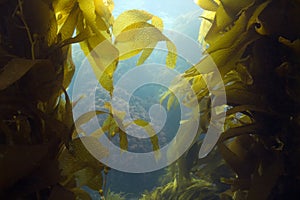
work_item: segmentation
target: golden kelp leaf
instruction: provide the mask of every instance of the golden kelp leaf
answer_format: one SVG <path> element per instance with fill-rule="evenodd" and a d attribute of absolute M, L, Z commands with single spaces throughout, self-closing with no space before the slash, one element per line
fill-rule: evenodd
<path fill-rule="evenodd" d="M 76 3 L 76 0 L 54 0 L 52 4 L 53 6 L 56 17 L 58 27 L 58 31 L 59 31 L 67 19 L 72 10 Z"/>
<path fill-rule="evenodd" d="M 153 152 L 154 150 L 157 157 L 159 154 L 158 155 L 159 151 L 158 150 L 160 149 L 159 144 L 159 140 L 157 136 L 158 135 L 155 135 L 151 137 L 150 138 L 152 144 L 153 150 Z"/>
<path fill-rule="evenodd" d="M 158 42 L 159 41 L 166 41 L 167 39 L 158 29 L 153 26 L 150 25 L 145 23 L 145 28 L 143 28 L 133 29 L 120 34 L 116 37 L 115 44 L 116 48 L 119 50 L 120 54 L 119 60 L 123 60 L 133 56 L 137 54 L 141 51 L 146 48 L 150 45 Z"/>
<path fill-rule="evenodd" d="M 63 85 L 64 88 L 68 88 L 69 84 L 71 83 L 73 76 L 75 72 L 75 66 L 72 59 L 72 48 L 70 47 L 69 46 L 68 53 L 67 57 L 64 62 L 64 66 L 63 68 L 64 70 Z"/>
<path fill-rule="evenodd" d="M 163 93 L 163 94 L 160 98 L 160 104 L 162 104 L 165 99 L 171 94 L 172 94 L 171 90 L 167 90 L 167 91 Z"/>
<path fill-rule="evenodd" d="M 107 112 L 103 111 L 95 110 L 97 111 L 90 111 L 86 113 L 85 113 L 79 117 L 78 118 L 75 122 L 76 126 L 80 126 L 86 123 L 98 115 L 103 114 L 107 114 Z"/>
<path fill-rule="evenodd" d="M 122 150 L 126 150 L 128 149 L 128 145 L 127 134 L 122 130 L 120 130 L 119 135 L 120 147 Z"/>
<path fill-rule="evenodd" d="M 118 52 L 116 48 L 110 43 L 109 38 L 108 40 L 104 34 L 103 36 L 101 31 L 101 35 L 96 35 L 87 39 L 86 42 L 89 48 L 89 52 L 90 54 L 93 49 L 93 54 L 97 54 L 97 56 L 101 57 L 102 61 L 103 60 L 99 66 L 104 67 L 108 66 L 118 54 Z M 91 55 L 93 58 L 94 59 L 99 58 L 98 57 Z M 103 71 L 104 69 L 105 68 L 100 69 Z M 100 45 L 98 44 L 103 43 Z M 101 61 L 100 58 L 99 61 Z"/>
<path fill-rule="evenodd" d="M 210 55 L 203 58 L 200 62 L 195 65 L 196 70 L 195 73 L 208 73 L 213 71 L 214 69 L 213 65 L 217 66 L 220 73 L 223 76 L 228 72 L 236 67 L 237 62 L 236 61 L 240 59 L 244 52 L 247 46 L 251 43 L 256 40 L 260 37 L 253 29 L 250 30 L 242 33 L 235 41 L 232 46 L 228 48 L 220 49 L 211 53 Z M 187 70 L 187 72 L 191 71 L 193 68 L 189 69 L 191 70 Z"/>
<path fill-rule="evenodd" d="M 228 13 L 224 8 L 222 4 L 218 7 L 218 8 L 216 12 L 215 18 L 217 30 L 219 31 L 224 30 L 226 26 L 228 26 L 233 22 L 234 18 L 234 17 L 229 14 Z"/>
<path fill-rule="evenodd" d="M 69 38 L 63 41 L 61 45 L 61 47 L 65 46 L 70 44 L 84 42 L 82 41 L 89 39 L 87 38 L 92 37 L 93 34 L 92 33 L 89 29 L 90 28 L 87 28 L 85 29 L 81 32 L 80 32 L 74 37 Z"/>
<path fill-rule="evenodd" d="M 82 12 L 88 26 L 90 26 L 94 33 L 95 32 L 98 36 L 100 31 L 101 30 L 107 30 L 108 28 L 106 22 L 100 17 L 98 17 L 97 18 L 95 2 L 101 2 L 100 1 L 100 0 L 91 0 L 77 0 L 78 2 L 79 7 Z"/>
<path fill-rule="evenodd" d="M 149 136 L 150 139 L 152 144 L 153 150 L 155 154 L 155 157 L 158 158 L 159 158 L 160 154 L 158 153 L 161 153 L 157 150 L 159 150 L 159 146 L 158 135 L 157 137 L 156 132 L 150 123 L 146 121 L 141 119 L 137 119 L 137 120 L 132 121 L 137 125 L 143 128 Z"/>
<path fill-rule="evenodd" d="M 59 32 L 61 35 L 61 37 L 62 41 L 66 39 L 71 38 L 76 27 L 78 18 L 79 10 L 78 6 L 75 5 L 66 19 L 64 23 L 59 31 Z"/>
<path fill-rule="evenodd" d="M 87 22 L 88 24 L 92 24 L 95 25 L 96 21 L 96 12 L 95 14 L 96 7 L 93 0 L 77 0 L 81 11 L 82 11 L 84 18 Z M 94 1 L 97 2 L 101 2 L 99 1 Z"/>
<path fill-rule="evenodd" d="M 130 10 L 121 14 L 116 20 L 113 26 L 113 32 L 116 37 L 117 35 L 116 44 L 121 48 L 117 43 L 127 41 L 127 45 L 129 46 L 131 40 L 133 45 L 135 43 L 134 40 L 142 34 L 146 34 L 141 32 L 130 31 L 131 30 L 146 28 L 151 27 L 155 27 L 159 30 L 162 30 L 163 26 L 163 22 L 160 18 L 149 13 L 145 11 L 139 10 Z M 149 57 L 157 43 L 157 42 L 162 40 L 157 37 L 158 40 L 144 39 L 144 45 L 140 45 L 140 47 L 133 47 L 132 49 L 128 49 L 127 54 L 121 55 L 120 59 L 127 59 L 139 53 L 144 49 L 145 49 L 140 58 L 137 65 L 143 64 L 145 60 Z M 151 20 L 152 26 L 147 22 Z M 123 33 L 123 36 L 121 33 L 126 31 L 129 31 L 128 33 Z M 172 65 L 172 63 L 169 64 Z"/>
<path fill-rule="evenodd" d="M 139 56 L 139 60 L 138 60 L 136 65 L 138 66 L 143 64 L 146 60 L 151 54 L 153 52 L 154 48 L 156 45 L 157 44 L 153 44 L 152 46 L 151 44 L 152 48 L 150 47 L 146 47 L 148 48 L 144 49 L 140 57 Z"/>
<path fill-rule="evenodd" d="M 131 10 L 123 13 L 117 18 L 113 26 L 113 33 L 117 36 L 115 43 L 120 52 L 120 59 L 122 60 L 127 59 L 139 53 L 146 48 L 146 49 L 141 56 L 138 62 L 138 66 L 139 65 L 143 64 L 145 60 L 149 57 L 153 50 L 153 49 L 159 41 L 166 41 L 169 51 L 166 62 L 168 66 L 172 68 L 175 67 L 177 56 L 176 49 L 175 45 L 168 40 L 160 31 L 163 27 L 163 23 L 161 19 L 151 14 L 144 11 L 138 10 Z M 150 20 L 152 21 L 152 26 L 147 22 Z"/>
<path fill-rule="evenodd" d="M 146 121 L 141 119 L 136 119 L 138 120 L 134 120 L 134 123 L 139 126 L 144 127 L 150 124 L 149 123 L 149 122 Z"/>
<path fill-rule="evenodd" d="M 180 99 L 186 95 L 189 90 L 190 92 L 190 86 L 188 83 L 189 79 L 193 79 L 191 78 L 182 77 L 181 75 L 175 78 L 171 84 L 168 90 L 165 92 L 163 94 L 160 98 L 160 104 L 162 104 L 164 100 L 165 100 L 171 97 L 172 96 L 177 97 L 173 100 L 169 100 L 172 102 L 167 102 L 168 105 L 169 103 L 170 109 L 173 103 L 178 104 L 178 99 Z M 176 94 L 177 96 L 174 95 Z"/>
<path fill-rule="evenodd" d="M 100 174 L 100 169 L 99 171 L 94 169 L 90 167 L 85 167 L 85 168 L 80 170 L 75 173 L 74 174 L 74 175 L 76 179 L 77 185 L 78 187 L 87 186 L 90 180 L 94 178 L 99 172 Z"/>
<path fill-rule="evenodd" d="M 244 0 L 240 1 L 232 0 L 220 0 L 221 2 L 221 3 L 226 11 L 227 12 L 228 12 L 230 16 L 235 16 L 242 10 L 248 7 L 254 3 L 256 1 L 254 0 Z"/>
<path fill-rule="evenodd" d="M 87 163 L 82 162 L 78 162 L 80 161 L 66 149 L 64 149 L 58 158 L 59 163 L 59 167 L 61 170 L 61 175 L 67 180 L 63 180 L 62 183 L 63 184 L 64 182 L 68 182 L 75 172 L 84 168 L 86 164 Z"/>
<path fill-rule="evenodd" d="M 119 129 L 118 124 L 116 124 L 113 126 L 108 127 L 110 128 L 109 131 L 111 137 L 113 137 L 118 133 L 120 132 L 120 127 Z"/>
<path fill-rule="evenodd" d="M 97 138 L 100 138 L 104 133 L 104 132 L 101 127 L 100 128 L 91 133 L 89 136 Z"/>
<path fill-rule="evenodd" d="M 198 92 L 203 90 L 207 88 L 206 83 L 203 77 L 203 75 L 197 75 L 194 79 L 192 84 L 192 88 L 195 93 L 199 93 Z"/>
<path fill-rule="evenodd" d="M 112 0 L 94 0 L 95 8 L 97 14 L 101 17 L 105 19 L 105 21 L 109 23 L 109 25 L 112 21 L 112 15 L 111 13 L 114 7 L 114 4 Z"/>
<path fill-rule="evenodd" d="M 251 26 L 257 22 L 257 19 L 258 17 L 264 9 L 268 6 L 271 1 L 272 0 L 267 0 L 269 1 L 266 1 L 258 6 L 253 13 L 250 18 L 247 25 L 247 30 L 250 29 Z"/>
<path fill-rule="evenodd" d="M 237 25 L 233 23 L 238 15 L 236 12 L 229 9 L 226 9 L 222 3 L 217 10 L 215 20 L 210 30 L 205 39 L 209 44 L 214 44 L 215 41 L 219 36 L 220 38 L 224 35 L 219 33 L 221 32 L 228 31 L 227 29 L 231 30 L 230 26 L 235 26 Z M 237 11 L 240 11 L 239 16 L 242 12 L 246 12 L 243 10 L 244 8 L 245 10 L 249 7 L 253 5 L 254 1 L 253 0 L 249 0 L 242 3 L 238 2 L 235 4 L 239 4 L 243 9 L 242 9 Z M 246 21 L 245 23 L 240 23 L 240 25 L 246 25 Z M 248 12 L 247 14 L 247 19 L 248 21 L 249 14 Z M 236 30 L 238 30 L 238 27 L 236 27 Z M 231 38 L 236 38 L 232 36 Z"/>
<path fill-rule="evenodd" d="M 14 58 L 3 67 L 0 72 L 0 90 L 6 89 L 6 88 L 17 81 L 25 75 L 39 60 L 33 60 L 17 58 Z"/>
<path fill-rule="evenodd" d="M 217 37 L 213 43 L 211 43 L 210 47 L 207 49 L 207 53 L 211 53 L 219 49 L 228 48 L 230 48 L 234 42 L 235 42 L 237 37 L 239 37 L 242 33 L 246 31 L 247 18 L 245 12 L 243 12 L 235 23 L 235 25 L 227 32 L 226 32 L 219 37 Z"/>
<path fill-rule="evenodd" d="M 205 41 L 211 45 L 213 44 L 218 37 L 222 37 L 224 32 L 229 30 L 230 30 L 230 26 L 232 26 L 237 16 L 236 15 L 232 15 L 228 10 L 227 11 L 221 3 L 217 10 L 215 16 L 215 20 L 214 20 L 210 29 L 205 38 Z"/>
<path fill-rule="evenodd" d="M 156 16 L 153 16 L 151 20 L 151 24 L 156 27 L 162 31 L 162 30 L 164 26 L 163 21 L 162 19 Z"/>
<path fill-rule="evenodd" d="M 88 187 L 94 190 L 99 191 L 102 187 L 103 183 L 103 179 L 102 174 L 98 171 L 96 175 L 91 179 L 89 181 L 87 184 Z"/>
<path fill-rule="evenodd" d="M 102 125 L 102 131 L 104 132 L 109 131 L 111 126 L 116 126 L 116 123 L 111 115 L 108 115 L 108 116 L 104 121 Z"/>
<path fill-rule="evenodd" d="M 98 159 L 101 158 L 108 156 L 109 152 L 107 148 L 102 145 L 99 141 L 98 138 L 88 136 L 84 136 L 84 137 L 77 138 L 71 141 L 70 144 L 70 152 L 76 159 L 77 160 L 88 164 L 92 166 L 97 167 L 103 166 Z M 95 156 L 96 157 L 98 158 L 96 160 Z M 93 155 L 91 153 L 92 151 Z"/>
<path fill-rule="evenodd" d="M 116 61 L 114 62 L 106 68 L 104 72 L 101 75 L 100 80 L 99 78 L 99 83 L 101 84 L 103 88 L 110 92 L 110 94 L 111 96 L 114 88 L 113 85 L 113 75 L 117 67 L 117 65 Z"/>
<path fill-rule="evenodd" d="M 216 11 L 219 5 L 213 0 L 194 0 L 195 3 L 203 9 L 205 10 L 212 11 Z"/>
<path fill-rule="evenodd" d="M 77 181 L 76 180 L 77 184 L 78 187 L 87 186 L 92 189 L 97 191 L 101 189 L 102 187 L 102 175 L 99 169 L 96 168 L 96 169 L 89 167 L 85 167 L 84 169 L 77 171 L 74 175 Z"/>
<path fill-rule="evenodd" d="M 149 122 L 146 121 L 141 119 L 136 119 L 138 120 L 134 120 L 134 123 L 137 125 L 141 127 L 146 131 L 150 138 L 151 137 L 156 136 L 156 133 L 154 129 L 149 123 Z"/>
<path fill-rule="evenodd" d="M 133 24 L 139 23 L 143 22 L 144 23 L 152 19 L 153 15 L 145 11 L 141 10 L 129 10 L 120 14 L 115 21 L 113 25 L 113 33 L 116 37 L 117 36 L 122 32 L 129 26 Z"/>
<path fill-rule="evenodd" d="M 234 70 L 229 71 L 226 75 L 225 75 L 223 79 L 225 87 L 226 85 L 227 87 L 227 89 L 234 87 L 236 90 L 237 88 L 240 89 L 245 89 L 245 85 L 243 84 L 242 83 L 241 77 L 240 77 L 239 73 L 238 73 Z M 234 83 L 234 86 L 233 85 Z"/>
<path fill-rule="evenodd" d="M 244 115 L 236 117 L 237 120 L 240 125 L 245 125 L 243 126 L 248 125 L 254 123 L 254 119 L 250 116 L 246 115 Z"/>
<path fill-rule="evenodd" d="M 203 49 L 206 49 L 208 45 L 207 44 L 204 40 L 212 25 L 213 21 L 215 17 L 215 12 L 209 11 L 204 10 L 201 16 L 202 20 L 200 25 L 198 37 L 198 40 L 202 46 Z"/>
<path fill-rule="evenodd" d="M 177 134 L 175 138 L 173 140 L 174 144 L 170 145 L 167 151 L 167 158 L 170 160 L 175 160 L 173 159 L 177 157 L 179 158 L 181 156 L 179 147 L 181 147 L 185 145 L 187 139 L 185 134 Z M 186 133 L 193 133 L 195 128 L 195 124 L 199 123 L 199 114 L 197 110 L 198 109 L 194 109 L 192 115 L 187 120 L 183 120 L 179 123 L 181 124 L 180 129 Z M 191 146 L 196 142 L 195 139 L 199 138 L 198 137 L 197 135 L 194 137 L 194 141 L 189 141 L 191 145 Z"/>
<path fill-rule="evenodd" d="M 154 156 L 156 160 L 156 161 L 160 159 L 161 158 L 161 154 L 159 144 L 159 140 L 157 136 L 157 135 L 150 137 L 150 140 L 152 145 L 152 149 L 154 152 Z"/>
<path fill-rule="evenodd" d="M 111 93 L 113 89 L 113 73 L 117 66 L 118 51 L 111 43 L 108 34 L 103 32 L 99 31 L 98 30 L 98 34 L 88 38 L 82 42 L 80 44 L 83 51 L 87 57 L 89 62 L 93 69 L 94 73 L 102 86 Z M 77 27 L 79 34 L 87 31 L 87 28 L 85 28 L 83 16 L 79 14 L 79 21 Z"/>
<path fill-rule="evenodd" d="M 109 153 L 108 149 L 99 142 L 98 138 L 84 136 L 86 137 L 77 138 L 71 141 L 69 146 L 69 150 L 65 148 L 58 159 L 60 164 L 60 169 L 62 169 L 62 174 L 68 179 L 63 182 L 65 182 L 72 177 L 74 173 L 87 167 L 88 166 L 94 169 L 99 170 L 103 169 L 104 165 L 98 160 L 107 157 Z"/>
<path fill-rule="evenodd" d="M 167 66 L 171 68 L 175 67 L 177 59 L 177 52 L 176 47 L 167 37 L 163 35 L 161 31 L 152 25 L 143 22 L 143 26 L 138 27 L 146 27 L 144 28 L 132 29 L 128 31 L 122 33 L 118 35 L 115 41 L 115 45 L 118 49 L 120 53 L 119 59 L 122 60 L 127 59 L 133 56 L 150 47 L 151 48 L 156 45 L 157 42 L 162 41 L 166 41 L 168 50 L 168 53 L 166 61 Z M 148 54 L 150 50 L 146 50 L 149 51 L 142 55 L 141 59 L 139 60 L 138 64 L 142 64 L 149 54 Z"/>
<path fill-rule="evenodd" d="M 207 130 L 211 120 L 211 111 L 208 107 L 208 109 L 205 109 L 201 111 L 200 116 L 200 122 L 199 124 L 202 132 L 207 132 Z"/>
<path fill-rule="evenodd" d="M 110 41 L 103 36 L 103 34 L 100 38 L 98 34 L 94 36 L 89 38 L 85 41 L 82 43 L 85 43 L 88 48 L 87 51 L 84 49 L 82 50 L 85 50 L 85 54 L 88 56 L 88 60 L 91 62 L 91 66 L 93 67 L 96 77 L 99 78 L 100 74 L 96 73 L 102 72 L 117 59 L 118 55 L 118 50 L 112 45 Z"/>
<path fill-rule="evenodd" d="M 171 93 L 168 99 L 167 106 L 167 110 L 170 110 L 176 98 L 176 96 L 172 93 Z"/>
<path fill-rule="evenodd" d="M 173 43 L 169 40 L 166 41 L 166 42 L 168 50 L 168 52 L 166 60 L 166 64 L 168 67 L 172 69 L 175 68 L 177 60 L 177 50 L 175 44 Z"/>
<path fill-rule="evenodd" d="M 114 8 L 114 1 L 112 0 L 103 0 L 105 5 L 106 6 L 107 6 L 110 12 L 112 12 Z"/>
<path fill-rule="evenodd" d="M 124 29 L 122 31 L 119 35 L 127 31 L 128 31 L 141 28 L 153 27 L 155 26 L 147 22 L 137 22 L 139 23 L 135 23 L 131 24 Z M 131 37 L 126 36 L 127 41 L 130 37 L 132 39 L 136 37 L 135 33 L 134 35 L 129 36 Z M 121 38 L 120 36 L 119 39 Z"/>
<path fill-rule="evenodd" d="M 109 127 L 109 132 L 112 137 L 113 137 L 122 130 L 125 130 L 125 128 L 123 124 L 123 120 L 125 116 L 125 112 L 121 112 L 117 110 L 113 110 L 115 109 L 111 110 L 111 111 L 113 114 L 111 119 L 111 123 Z"/>

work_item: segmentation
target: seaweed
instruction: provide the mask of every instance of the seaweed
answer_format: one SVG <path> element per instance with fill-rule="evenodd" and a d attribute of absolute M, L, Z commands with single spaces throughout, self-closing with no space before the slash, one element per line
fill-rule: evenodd
<path fill-rule="evenodd" d="M 127 149 L 127 135 L 120 128 L 116 121 L 121 119 L 111 118 L 113 110 L 107 103 L 108 112 L 97 111 L 93 113 L 89 112 L 84 114 L 77 119 L 73 119 L 72 109 L 77 103 L 71 101 L 66 91 L 74 75 L 75 67 L 71 56 L 73 43 L 80 43 L 81 48 L 92 64 L 93 69 L 101 84 L 111 95 L 113 91 L 113 75 L 117 67 L 119 59 L 125 59 L 142 52 L 138 65 L 143 63 L 148 57 L 158 41 L 165 41 L 170 51 L 166 59 L 168 67 L 174 67 L 176 60 L 176 49 L 174 45 L 162 32 L 163 24 L 160 18 L 144 11 L 136 10 L 126 11 L 115 20 L 111 13 L 115 4 L 111 1 L 93 0 L 14 0 L 10 1 L 1 1 L 0 38 L 0 128 L 1 148 L 0 168 L 1 172 L 0 181 L 0 199 L 91 199 L 90 195 L 81 188 L 85 186 L 97 191 L 103 199 L 106 179 L 109 168 L 97 160 L 87 151 L 82 142 L 82 139 L 97 150 L 101 156 L 105 156 L 107 152 L 97 140 L 98 134 L 79 138 L 79 134 L 85 134 L 80 127 L 97 115 L 108 114 L 109 127 L 102 127 L 113 136 L 118 133 L 120 137 L 120 145 L 121 149 Z M 95 57 L 89 56 L 91 52 L 104 41 L 106 47 L 97 52 L 100 59 L 95 61 Z M 130 30 L 138 36 L 148 37 L 145 43 L 141 40 L 135 41 L 125 32 Z M 145 121 L 139 120 L 134 123 L 143 127 L 151 134 L 151 129 Z M 151 141 L 155 150 L 159 149 L 157 137 L 153 136 Z M 123 52 L 130 52 L 128 56 L 122 55 Z M 116 41 L 111 39 L 114 34 Z M 132 49 L 132 43 L 137 47 Z"/>
<path fill-rule="evenodd" d="M 114 73 L 117 69 L 119 60 L 126 59 L 141 53 L 137 65 L 141 65 L 149 56 L 159 41 L 165 41 L 169 51 L 166 60 L 166 65 L 172 69 L 176 64 L 176 46 L 162 33 L 163 25 L 162 20 L 148 12 L 137 10 L 126 11 L 115 20 L 111 13 L 114 6 L 113 1 L 91 0 L 1 0 L 0 5 L 0 105 L 0 199 L 91 199 L 90 194 L 81 188 L 85 186 L 98 191 L 102 199 L 106 189 L 106 178 L 109 168 L 94 158 L 84 147 L 78 136 L 84 133 L 82 129 L 75 129 L 88 121 L 96 115 L 108 115 L 102 128 L 113 137 L 118 134 L 120 141 L 120 148 L 126 150 L 128 146 L 127 135 L 119 126 L 122 122 L 122 112 L 113 118 L 111 113 L 118 113 L 109 103 L 104 104 L 107 112 L 85 113 L 76 120 L 73 119 L 72 108 L 77 102 L 71 102 L 66 90 L 72 79 L 75 69 L 71 56 L 72 52 L 71 44 L 80 43 L 81 48 L 89 60 L 101 86 L 112 95 Z M 299 79 L 299 41 L 300 37 L 299 20 L 300 4 L 298 0 L 247 0 L 243 1 L 223 0 L 200 0 L 195 2 L 205 10 L 199 32 L 199 40 L 208 56 L 181 75 L 191 83 L 201 108 L 200 134 L 206 134 L 210 121 L 211 95 L 204 81 L 210 78 L 213 72 L 205 66 L 207 59 L 213 59 L 222 77 L 225 87 L 227 99 L 224 130 L 216 146 L 206 158 L 198 160 L 197 153 L 202 141 L 195 141 L 188 152 L 170 168 L 169 183 L 143 195 L 142 199 L 285 199 L 290 199 L 299 193 L 299 118 Z M 107 150 L 97 143 L 98 132 L 93 136 L 81 137 L 90 143 L 104 157 Z M 171 91 L 181 88 L 180 82 L 163 96 L 162 100 L 168 99 L 168 109 L 176 102 Z M 153 135 L 153 131 L 147 122 L 140 119 L 132 122 L 146 129 L 148 135 Z M 97 57 L 88 56 L 102 42 L 106 43 L 105 48 L 99 49 Z M 155 136 L 151 138 L 153 150 L 159 150 L 158 140 Z M 183 94 L 186 106 L 189 106 L 190 94 Z"/>
<path fill-rule="evenodd" d="M 299 154 L 299 138 L 296 133 L 299 128 L 298 118 L 299 112 L 298 78 L 299 74 L 299 36 L 299 16 L 295 13 L 300 11 L 299 1 L 271 1 L 254 0 L 246 1 L 219 1 L 201 0 L 196 2 L 201 7 L 210 12 L 205 12 L 203 18 L 205 25 L 201 26 L 199 38 L 205 48 L 204 53 L 209 55 L 182 75 L 193 84 L 193 90 L 197 94 L 199 102 L 205 101 L 205 97 L 209 95 L 208 90 L 205 84 L 199 84 L 199 76 L 204 76 L 212 72 L 207 69 L 205 59 L 211 58 L 216 65 L 222 77 L 225 87 L 227 99 L 226 111 L 226 118 L 223 131 L 215 149 L 220 152 L 225 163 L 236 174 L 230 178 L 221 178 L 222 182 L 230 185 L 231 189 L 219 195 L 220 199 L 278 199 L 289 198 L 299 193 L 299 173 L 296 169 L 300 165 L 295 156 Z M 205 133 L 209 123 L 205 123 L 206 127 L 201 126 L 201 132 Z M 168 93 L 162 98 L 168 98 Z M 201 73 L 196 69 L 202 69 Z"/>

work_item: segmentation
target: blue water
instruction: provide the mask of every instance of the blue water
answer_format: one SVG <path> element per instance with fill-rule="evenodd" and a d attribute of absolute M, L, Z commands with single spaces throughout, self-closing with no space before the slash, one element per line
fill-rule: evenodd
<path fill-rule="evenodd" d="M 167 29 L 172 29 L 187 35 L 196 41 L 198 36 L 200 21 L 198 17 L 201 13 L 199 7 L 194 4 L 192 0 L 188 1 L 184 0 L 132 0 L 128 1 L 122 0 L 115 0 L 115 5 L 114 16 L 118 16 L 122 12 L 129 9 L 142 9 L 150 12 L 162 18 Z M 126 199 L 136 199 L 146 190 L 150 191 L 160 185 L 159 179 L 165 172 L 165 168 L 154 172 L 141 174 L 132 174 L 122 172 L 112 169 L 107 176 L 107 183 L 106 188 L 113 192 L 126 194 Z M 135 99 L 129 102 L 131 111 L 136 113 L 141 118 L 145 118 L 145 120 L 149 120 L 148 112 L 151 105 L 158 104 L 161 96 L 166 89 L 162 86 L 155 84 L 149 84 L 139 88 L 134 93 Z M 180 120 L 180 107 L 173 107 L 168 113 L 167 120 L 162 130 L 158 133 L 160 148 L 168 143 L 176 134 Z M 144 152 L 151 151 L 152 146 L 149 140 L 136 139 L 129 135 L 129 151 L 140 152 Z M 119 62 L 118 67 L 114 75 L 114 83 L 116 83 L 123 75 L 134 67 L 139 55 L 130 59 Z M 159 51 L 153 51 L 153 54 L 147 59 L 145 63 L 154 63 L 165 64 L 165 60 L 167 52 Z M 73 59 L 76 66 L 75 77 L 84 58 L 84 56 L 77 43 L 73 47 Z M 175 71 L 182 72 L 192 66 L 183 59 L 179 57 Z M 98 94 L 103 98 L 109 98 L 108 93 L 103 88 Z M 73 82 L 68 89 L 68 94 L 72 96 Z M 118 145 L 118 137 L 112 140 Z M 100 198 L 94 192 L 94 199 Z M 135 107 L 139 107 L 139 112 L 134 111 Z M 166 109 L 166 101 L 162 104 Z M 99 107 L 104 106 L 99 102 Z M 136 148 L 132 148 L 133 142 Z M 104 121 L 103 118 L 98 121 Z"/>

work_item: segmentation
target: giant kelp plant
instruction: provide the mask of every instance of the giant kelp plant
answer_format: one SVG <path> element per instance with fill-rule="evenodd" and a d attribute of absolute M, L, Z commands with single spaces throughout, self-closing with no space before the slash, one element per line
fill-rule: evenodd
<path fill-rule="evenodd" d="M 205 10 L 202 16 L 203 20 L 200 30 L 199 39 L 205 49 L 206 57 L 195 66 L 182 75 L 191 83 L 200 103 L 204 102 L 208 106 L 211 98 L 216 98 L 208 90 L 205 82 L 210 73 L 206 60 L 211 58 L 216 65 L 221 75 L 225 85 L 227 100 L 225 125 L 216 147 L 206 159 L 194 162 L 196 155 L 191 153 L 183 156 L 178 162 L 179 171 L 173 182 L 156 190 L 149 194 L 144 194 L 144 199 L 261 199 L 292 199 L 299 194 L 299 159 L 300 154 L 299 139 L 299 93 L 299 77 L 300 29 L 299 24 L 300 0 L 246 0 L 242 1 L 226 0 L 197 0 L 196 3 Z M 206 133 L 209 124 L 210 114 L 203 111 L 202 116 L 201 133 Z M 197 182 L 200 178 L 206 180 L 217 187 L 211 187 L 205 183 Z M 187 174 L 192 177 L 186 179 L 179 174 Z M 201 74 L 197 68 L 206 71 L 206 74 Z M 183 94 L 187 101 L 190 94 Z M 228 166 L 233 174 L 229 177 Z M 222 183 L 228 184 L 231 188 L 226 188 Z M 223 159 L 215 157 L 219 153 Z M 181 88 L 175 84 L 174 89 Z M 200 186 L 206 192 L 201 192 Z M 190 166 L 192 159 L 194 165 Z M 214 166 L 210 165 L 213 161 Z"/>
<path fill-rule="evenodd" d="M 71 56 L 72 52 L 71 44 L 79 42 L 83 51 L 87 56 L 100 43 L 105 42 L 105 48 L 95 56 L 89 58 L 94 71 L 99 78 L 99 82 L 111 95 L 113 90 L 113 74 L 117 67 L 118 60 L 128 58 L 142 52 L 138 64 L 142 64 L 151 53 L 157 41 L 166 41 L 170 50 L 167 59 L 167 63 L 170 67 L 174 67 L 176 60 L 176 48 L 162 33 L 163 24 L 160 18 L 144 11 L 132 10 L 121 14 L 115 21 L 111 15 L 114 5 L 112 1 L 92 0 L 0 0 L 0 7 L 0 105 L 0 184 L 0 199 L 91 199 L 90 195 L 81 188 L 86 185 L 91 189 L 99 191 L 102 198 L 105 187 L 105 176 L 109 169 L 93 157 L 84 147 L 82 139 L 97 147 L 97 151 L 104 156 L 107 152 L 100 146 L 97 138 L 89 137 L 77 138 L 80 129 L 74 129 L 85 123 L 98 114 L 109 114 L 103 131 L 113 135 L 119 135 L 121 148 L 126 149 L 128 145 L 126 135 L 118 126 L 112 116 L 110 105 L 106 104 L 107 111 L 88 112 L 82 115 L 74 122 L 72 112 L 72 107 L 77 105 L 77 101 L 71 102 L 66 91 L 72 79 L 75 69 Z M 122 32 L 134 29 L 138 42 L 129 37 L 119 36 Z M 137 119 L 136 124 L 142 126 L 146 126 L 147 122 Z M 158 149 L 157 140 L 153 139 L 153 148 Z M 131 51 L 133 40 L 137 47 Z M 110 38 L 114 35 L 115 41 Z"/>

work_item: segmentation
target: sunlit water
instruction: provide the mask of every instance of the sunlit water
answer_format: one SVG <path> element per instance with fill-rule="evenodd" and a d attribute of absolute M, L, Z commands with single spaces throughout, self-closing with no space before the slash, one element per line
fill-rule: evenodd
<path fill-rule="evenodd" d="M 192 0 L 115 0 L 115 8 L 113 15 L 116 17 L 125 10 L 134 9 L 143 9 L 163 19 L 165 28 L 179 32 L 189 36 L 196 41 L 200 24 L 199 18 L 201 11 L 199 7 L 194 4 Z M 122 193 L 126 198 L 131 200 L 136 199 L 146 190 L 150 191 L 160 185 L 160 178 L 165 174 L 165 169 L 159 170 L 154 172 L 141 174 L 131 174 L 117 171 L 112 169 L 107 176 L 106 190 L 112 191 L 116 193 Z M 137 89 L 134 93 L 129 102 L 131 115 L 135 115 L 134 118 L 141 118 L 149 121 L 149 110 L 152 105 L 160 103 L 160 97 L 167 89 L 159 85 L 149 84 Z M 174 106 L 167 114 L 167 120 L 162 129 L 158 134 L 160 148 L 168 143 L 175 135 L 179 126 L 180 116 L 180 108 Z M 138 152 L 144 152 L 151 151 L 152 147 L 149 140 L 136 139 L 129 135 L 129 151 Z M 134 67 L 139 55 L 130 59 L 120 62 L 114 76 L 114 83 L 116 83 L 123 75 Z M 165 64 L 165 58 L 167 53 L 156 49 L 145 63 L 154 63 Z M 76 74 L 84 58 L 84 56 L 80 49 L 79 44 L 73 45 L 73 57 L 76 67 Z M 103 88 L 99 88 L 95 97 L 99 99 L 97 107 L 99 108 L 103 107 L 103 103 L 109 99 L 109 95 Z M 178 58 L 176 70 L 182 72 L 192 66 L 182 58 Z M 94 199 L 98 199 L 97 192 L 89 191 L 93 193 Z M 68 90 L 69 94 L 72 95 L 72 83 Z M 118 137 L 112 141 L 118 146 Z M 103 122 L 103 118 L 99 117 L 99 123 Z M 163 105 L 166 109 L 166 104 L 164 101 Z"/>

